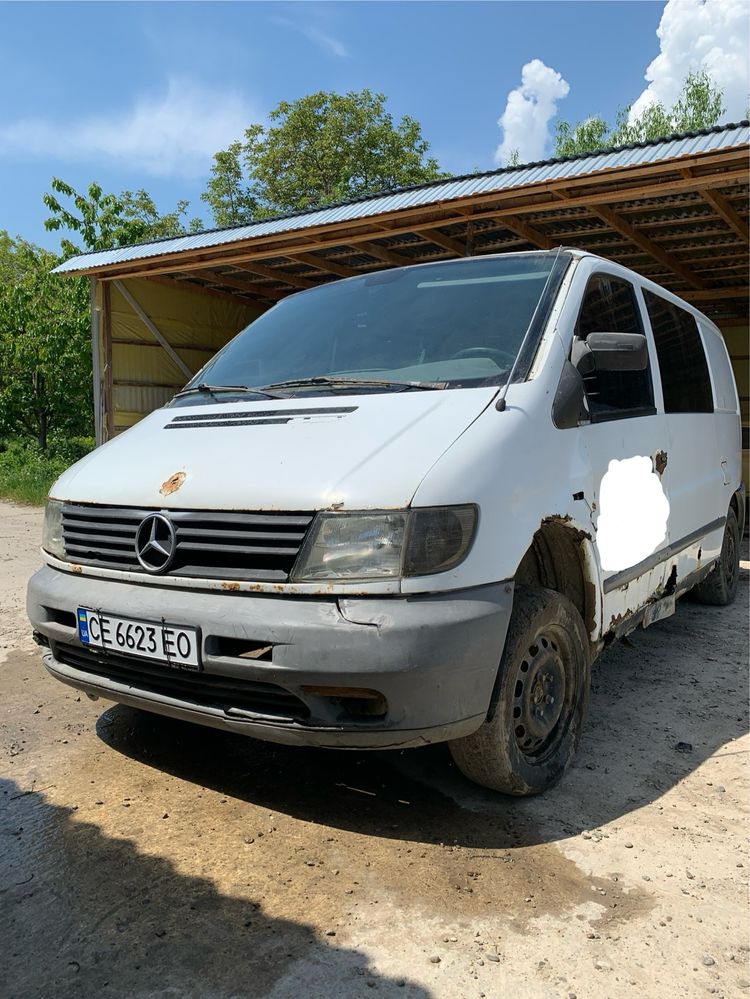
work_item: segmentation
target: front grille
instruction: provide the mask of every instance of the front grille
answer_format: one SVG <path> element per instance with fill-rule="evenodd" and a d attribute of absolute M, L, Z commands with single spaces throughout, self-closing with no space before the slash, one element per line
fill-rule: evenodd
<path fill-rule="evenodd" d="M 78 504 L 64 504 L 62 513 L 63 537 L 67 557 L 76 563 L 145 573 L 136 556 L 135 541 L 138 526 L 150 513 L 161 512 L 174 524 L 176 537 L 176 554 L 167 574 L 176 576 L 283 582 L 287 580 L 313 517 L 312 513 L 262 513 L 139 509 Z"/>
<path fill-rule="evenodd" d="M 53 652 L 56 660 L 92 675 L 132 686 L 137 691 L 157 694 L 195 705 L 217 708 L 224 711 L 239 710 L 287 721 L 304 720 L 310 714 L 307 706 L 292 693 L 275 684 L 205 672 L 188 671 L 107 651 L 103 653 L 92 649 L 55 643 Z"/>

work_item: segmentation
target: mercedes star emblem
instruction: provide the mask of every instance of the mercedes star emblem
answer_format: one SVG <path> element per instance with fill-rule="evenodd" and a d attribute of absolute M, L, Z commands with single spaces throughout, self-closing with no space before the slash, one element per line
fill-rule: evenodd
<path fill-rule="evenodd" d="M 135 550 L 140 565 L 147 571 L 151 573 L 165 572 L 172 562 L 176 551 L 176 535 L 174 526 L 168 518 L 162 514 L 150 514 L 140 524 L 135 535 Z"/>

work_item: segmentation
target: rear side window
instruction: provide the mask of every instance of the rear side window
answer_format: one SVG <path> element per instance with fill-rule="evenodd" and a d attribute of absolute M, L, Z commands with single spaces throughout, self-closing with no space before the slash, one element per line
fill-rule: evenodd
<path fill-rule="evenodd" d="M 641 315 L 632 285 L 628 282 L 607 274 L 596 274 L 589 279 L 575 331 L 577 337 L 584 340 L 593 332 L 610 332 L 644 334 Z M 654 412 L 652 380 L 649 368 L 642 371 L 622 372 L 595 372 L 584 377 L 585 390 L 592 420 L 599 423 L 604 420 L 645 415 Z"/>
<path fill-rule="evenodd" d="M 644 296 L 653 332 L 659 365 L 664 400 L 665 412 L 670 413 L 713 412 L 713 398 L 707 361 L 696 320 L 692 314 L 655 294 L 644 289 Z"/>

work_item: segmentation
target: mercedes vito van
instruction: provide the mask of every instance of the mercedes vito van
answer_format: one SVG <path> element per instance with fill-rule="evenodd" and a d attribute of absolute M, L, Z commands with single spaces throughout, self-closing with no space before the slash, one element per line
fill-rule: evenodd
<path fill-rule="evenodd" d="M 741 489 L 739 408 L 730 362 L 717 326 L 681 299 L 623 267 L 584 252 L 562 249 L 435 262 L 363 275 L 293 295 L 266 312 L 220 351 L 170 403 L 74 465 L 53 485 L 46 511 L 42 567 L 28 583 L 28 612 L 50 674 L 90 695 L 280 743 L 358 749 L 414 746 L 446 740 L 459 769 L 481 785 L 516 795 L 539 793 L 559 778 L 575 752 L 586 716 L 591 664 L 608 642 L 674 613 L 676 598 L 690 590 L 705 603 L 726 604 L 735 596 L 744 505 Z"/>

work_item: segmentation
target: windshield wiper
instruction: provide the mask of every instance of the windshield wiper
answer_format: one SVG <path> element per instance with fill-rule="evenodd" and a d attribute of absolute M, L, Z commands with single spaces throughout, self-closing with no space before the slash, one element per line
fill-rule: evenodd
<path fill-rule="evenodd" d="M 401 390 L 399 391 L 418 390 L 436 390 L 448 388 L 448 382 L 435 382 L 399 381 L 380 379 L 362 379 L 331 376 L 313 376 L 305 378 L 290 379 L 264 386 L 262 391 L 311 386 L 312 387 L 320 386 L 334 388 L 359 386 Z"/>
<path fill-rule="evenodd" d="M 200 384 L 184 389 L 176 394 L 174 398 L 178 398 L 187 395 L 197 393 L 203 393 L 214 396 L 222 393 L 241 394 L 252 394 L 266 398 L 278 398 L 278 397 L 264 390 L 242 385 L 212 385 L 205 383 Z"/>

